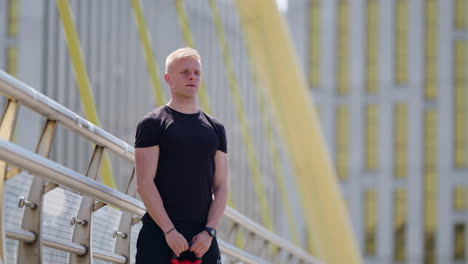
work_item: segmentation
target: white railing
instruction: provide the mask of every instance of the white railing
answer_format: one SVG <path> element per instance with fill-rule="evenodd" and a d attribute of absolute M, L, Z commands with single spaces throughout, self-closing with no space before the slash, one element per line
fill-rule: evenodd
<path fill-rule="evenodd" d="M 102 160 L 103 149 L 107 149 L 130 162 L 134 162 L 134 148 L 130 145 L 91 123 L 77 114 L 4 72 L 0 70 L 0 93 L 7 97 L 11 101 L 18 102 L 45 117 L 48 121 L 44 129 L 43 136 L 47 133 L 47 124 L 58 122 L 66 128 L 87 139 L 97 146 L 89 166 L 88 175 L 83 175 L 48 159 L 46 154 L 40 152 L 34 153 L 20 147 L 6 140 L 0 140 L 0 159 L 29 173 L 47 179 L 50 183 L 35 193 L 31 190 L 29 199 L 22 199 L 28 203 L 41 205 L 42 197 L 45 193 L 56 187 L 61 186 L 80 194 L 87 198 L 82 200 L 82 208 L 87 203 L 93 203 L 91 212 L 81 212 L 76 218 L 90 222 L 90 215 L 104 206 L 109 205 L 124 211 L 118 233 L 126 235 L 117 235 L 117 241 L 115 252 L 103 252 L 89 249 L 89 228 L 86 229 L 86 224 L 80 225 L 79 220 L 75 223 L 75 232 L 72 242 L 66 243 L 49 238 L 37 233 L 41 230 L 25 230 L 24 228 L 33 224 L 34 220 L 22 224 L 22 229 L 4 228 L 7 237 L 27 242 L 33 245 L 38 244 L 70 252 L 78 256 L 86 256 L 118 263 L 128 263 L 130 250 L 129 235 L 131 226 L 141 220 L 141 216 L 145 211 L 143 203 L 134 198 L 136 193 L 135 180 L 132 174 L 126 193 L 115 190 L 95 181 L 92 175 L 96 174 Z M 308 253 L 285 239 L 275 234 L 228 206 L 223 221 L 230 225 L 229 231 L 218 235 L 226 240 L 219 240 L 220 249 L 225 254 L 245 263 L 321 263 Z M 235 237 L 243 231 L 248 234 L 248 240 L 242 248 L 233 246 Z M 24 213 L 34 214 L 32 205 Z M 30 245 L 20 250 L 32 250 Z M 70 263 L 80 262 L 70 257 Z M 50 146 L 40 141 L 39 145 Z M 80 228 L 84 228 L 84 232 L 79 232 Z"/>

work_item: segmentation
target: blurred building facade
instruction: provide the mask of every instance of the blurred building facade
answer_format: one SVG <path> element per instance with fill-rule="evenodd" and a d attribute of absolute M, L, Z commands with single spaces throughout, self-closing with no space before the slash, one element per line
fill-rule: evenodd
<path fill-rule="evenodd" d="M 311 99 L 320 115 L 323 134 L 333 159 L 359 247 L 366 263 L 466 263 L 468 256 L 468 201 L 467 110 L 468 0 L 290 0 L 284 14 L 296 51 L 298 61 L 309 83 Z M 257 84 L 234 1 L 141 1 L 151 51 L 147 53 L 139 30 L 145 30 L 134 21 L 138 14 L 131 1 L 89 1 L 69 0 L 101 127 L 131 144 L 137 122 L 146 113 L 169 98 L 169 91 L 162 78 L 165 57 L 176 48 L 193 45 L 202 55 L 204 85 L 208 101 L 204 106 L 225 124 L 229 142 L 232 206 L 256 221 L 307 248 L 304 218 L 301 206 L 305 206 L 298 195 L 291 161 L 269 105 L 268 95 Z M 80 115 L 85 116 L 62 21 L 54 0 L 0 0 L 0 67 Z M 59 130 L 52 154 L 53 160 L 84 173 L 93 147 L 69 132 Z M 68 239 L 71 235 L 68 219 L 78 208 L 77 197 L 67 192 L 50 195 L 48 220 L 43 223 L 52 235 Z M 18 144 L 33 149 L 43 121 L 34 114 L 23 109 L 15 136 Z M 111 156 L 112 171 L 118 187 L 125 185 L 133 165 Z M 13 205 L 17 196 L 28 192 L 29 175 L 11 181 L 6 196 Z M 108 222 L 116 212 L 109 210 L 97 218 L 95 230 L 104 232 L 114 224 Z M 68 256 L 50 249 L 45 259 L 65 264 Z M 12 205 L 5 220 L 15 226 L 21 216 Z M 105 248 L 112 242 L 103 237 L 94 246 Z M 8 241 L 12 262 L 15 257 L 15 241 Z M 154 70 L 147 66 L 150 59 L 156 63 Z"/>
<path fill-rule="evenodd" d="M 468 223 L 467 190 L 468 185 L 467 126 L 467 92 L 468 2 L 463 0 L 332 0 L 289 1 L 287 18 L 301 64 L 308 79 L 312 98 L 320 112 L 323 132 L 336 165 L 336 169 L 363 255 L 368 263 L 467 263 L 468 234 L 465 227 Z"/>

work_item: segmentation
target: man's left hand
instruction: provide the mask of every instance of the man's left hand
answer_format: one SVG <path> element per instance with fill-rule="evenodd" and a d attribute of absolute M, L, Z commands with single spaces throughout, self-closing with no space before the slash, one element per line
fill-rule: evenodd
<path fill-rule="evenodd" d="M 212 238 L 206 231 L 202 231 L 194 237 L 193 237 L 192 241 L 192 245 L 189 250 L 193 252 L 196 256 L 197 258 L 201 258 L 208 250 L 211 246 Z"/>

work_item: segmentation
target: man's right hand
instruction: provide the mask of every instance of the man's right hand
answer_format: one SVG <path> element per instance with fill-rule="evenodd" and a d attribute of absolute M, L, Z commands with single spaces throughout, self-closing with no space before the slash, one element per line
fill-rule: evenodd
<path fill-rule="evenodd" d="M 189 248 L 187 240 L 176 230 L 174 230 L 165 236 L 166 240 L 167 243 L 177 257 L 183 252 L 188 250 Z"/>

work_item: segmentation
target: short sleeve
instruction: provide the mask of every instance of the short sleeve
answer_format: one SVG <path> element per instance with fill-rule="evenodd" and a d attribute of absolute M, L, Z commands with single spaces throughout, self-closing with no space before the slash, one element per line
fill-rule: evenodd
<path fill-rule="evenodd" d="M 220 143 L 218 147 L 218 149 L 225 153 L 227 153 L 227 139 L 225 129 L 223 125 L 221 124 L 219 124 L 218 127 Z"/>
<path fill-rule="evenodd" d="M 153 119 L 149 116 L 146 116 L 138 123 L 136 131 L 134 148 L 140 148 L 149 147 L 159 145 L 160 141 L 160 126 L 157 121 Z"/>

